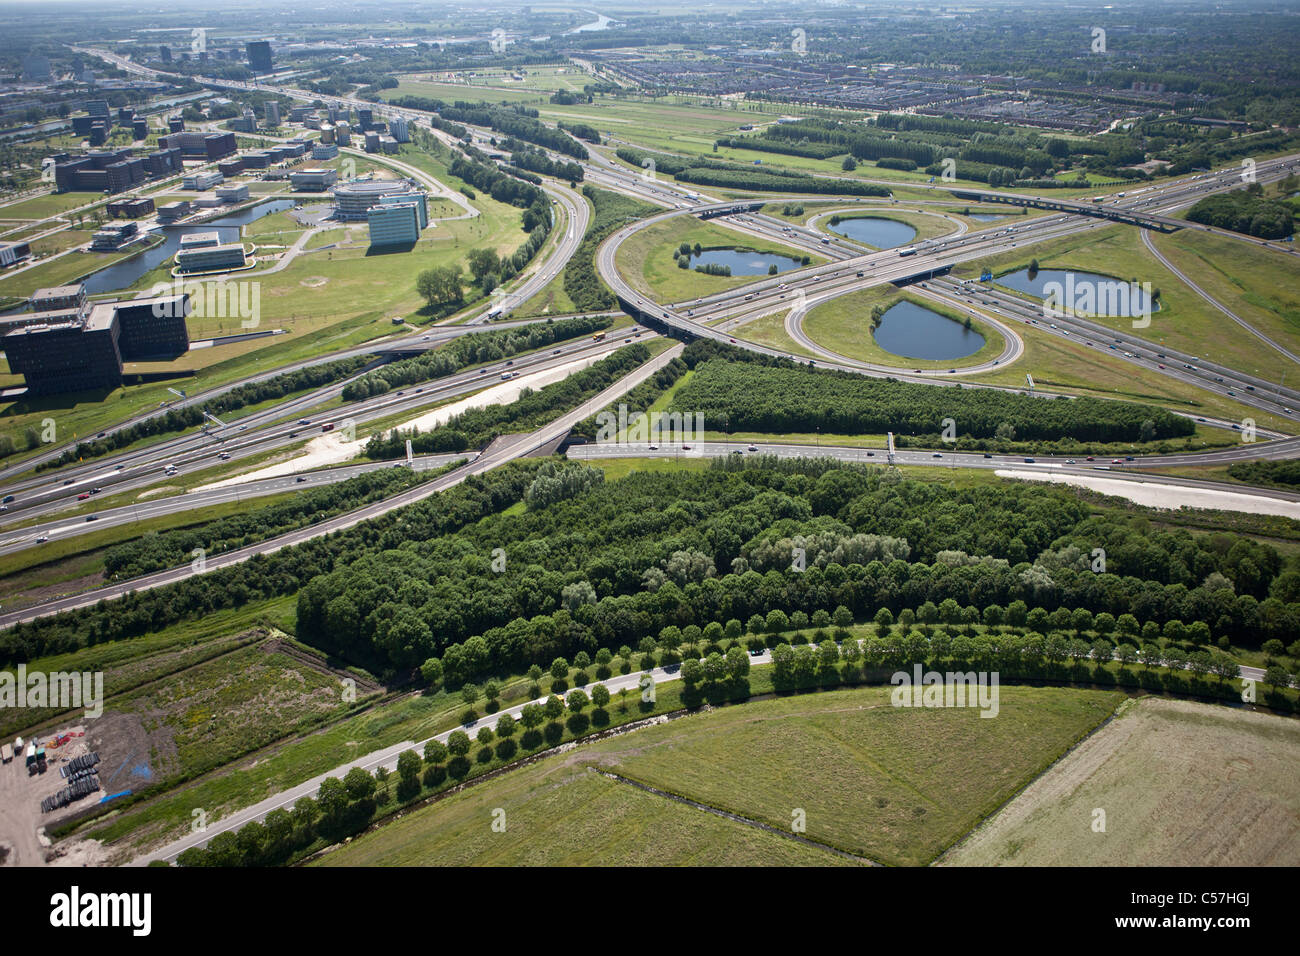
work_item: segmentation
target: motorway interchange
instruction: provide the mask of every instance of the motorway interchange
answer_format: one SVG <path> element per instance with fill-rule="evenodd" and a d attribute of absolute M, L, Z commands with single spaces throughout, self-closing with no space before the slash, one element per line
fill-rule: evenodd
<path fill-rule="evenodd" d="M 1003 388 L 961 380 L 966 376 L 1014 362 L 1024 350 L 1017 328 L 1028 324 L 1047 334 L 1073 338 L 1115 358 L 1231 398 L 1282 419 L 1300 420 L 1300 391 L 1216 364 L 1212 359 L 1158 348 L 1136 334 L 1111 330 L 1082 317 L 1044 317 L 1041 305 L 1009 292 L 947 276 L 951 266 L 1013 248 L 1111 225 L 1090 210 L 1052 212 L 1019 223 L 975 232 L 948 216 L 952 231 L 917 244 L 914 255 L 900 256 L 897 250 L 870 251 L 809 226 L 792 226 L 758 211 L 766 203 L 810 200 L 808 196 L 765 196 L 753 201 L 724 201 L 689 186 L 637 173 L 594 148 L 583 166 L 586 180 L 666 209 L 615 231 L 596 253 L 597 271 L 643 329 L 611 335 L 609 341 L 580 340 L 515 358 L 509 363 L 518 374 L 540 373 L 612 353 L 628 340 L 647 341 L 660 331 L 685 339 L 710 338 L 769 355 L 865 375 L 963 387 Z M 481 391 L 508 366 L 504 360 L 382 396 L 339 405 L 343 382 L 317 389 L 227 424 L 45 473 L 34 469 L 67 450 L 57 446 L 9 471 L 2 495 L 13 497 L 0 517 L 0 555 L 36 546 L 49 540 L 227 501 L 257 497 L 344 479 L 367 469 L 394 466 L 390 461 L 320 469 L 149 500 L 135 497 L 152 486 L 221 464 L 231 467 L 299 446 L 327 423 L 349 421 L 359 427 Z M 984 364 L 949 371 L 887 368 L 837 355 L 806 335 L 802 319 L 818 304 L 885 283 L 908 284 L 920 295 L 997 327 L 1007 343 L 1004 351 Z M 708 216 L 740 232 L 776 241 L 830 260 L 709 296 L 664 304 L 642 294 L 620 273 L 615 260 L 619 246 L 641 230 L 670 218 Z M 560 441 L 572 425 L 617 397 L 680 352 L 680 346 L 661 354 L 611 389 L 541 430 L 493 445 L 488 454 L 419 457 L 411 465 L 422 470 L 467 457 L 465 466 L 391 498 L 335 519 L 209 560 L 212 569 L 362 520 L 450 487 L 461 479 Z M 578 247 L 589 223 L 589 204 L 563 184 L 544 179 L 543 187 L 566 219 L 555 240 L 496 302 L 419 333 L 316 357 L 311 364 L 358 354 L 405 354 L 441 345 L 527 300 L 557 278 Z M 1250 459 L 1295 457 L 1300 440 L 1260 429 L 1261 440 L 1197 454 L 1153 456 L 1111 464 L 1039 459 L 1032 464 L 1068 471 L 1225 463 Z M 1207 193 L 1240 185 L 1236 169 L 1162 183 L 1109 202 L 1110 210 L 1158 223 Z M 0 626 L 175 580 L 188 567 L 0 615 Z M 786 331 L 814 359 L 745 341 L 742 330 L 749 321 L 784 312 Z M 896 454 L 897 463 L 998 468 L 1025 464 L 1022 457 L 907 451 Z M 213 85 L 264 90 L 350 108 L 361 102 L 275 86 L 213 80 Z M 761 446 L 779 454 L 813 453 L 882 461 L 885 450 Z M 1296 168 L 1297 156 L 1259 162 L 1256 173 L 1262 183 L 1280 179 Z M 819 196 L 848 210 L 887 208 L 895 201 Z M 98 489 L 112 506 L 68 516 L 80 496 Z M 401 116 L 418 124 L 425 116 L 415 111 L 367 103 L 380 116 Z M 622 447 L 618 450 L 587 449 L 585 454 L 664 455 L 671 451 Z M 933 183 L 936 199 L 907 205 L 954 204 L 951 187 Z M 226 388 L 182 398 L 172 406 L 205 403 Z M 153 72 L 107 53 L 86 50 L 136 72 Z M 1200 415 L 1199 423 L 1231 430 L 1239 424 Z M 443 192 L 427 175 L 406 165 L 402 171 Z M 471 127 L 472 138 L 485 146 L 493 133 Z M 748 450 L 721 443 L 710 449 L 720 454 Z M 299 363 L 259 374 L 259 379 L 303 366 Z M 1213 230 L 1261 246 L 1261 241 Z M 424 126 L 450 145 L 450 136 Z M 1263 346 L 1289 352 L 1264 338 Z"/>

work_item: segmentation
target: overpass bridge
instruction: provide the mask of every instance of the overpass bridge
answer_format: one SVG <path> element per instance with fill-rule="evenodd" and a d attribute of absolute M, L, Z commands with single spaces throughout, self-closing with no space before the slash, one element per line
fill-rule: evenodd
<path fill-rule="evenodd" d="M 973 202 L 1010 204 L 1102 218 L 1167 233 L 1183 228 L 1186 224 L 1180 220 L 1162 216 L 1139 213 L 1100 203 L 1083 203 L 1072 200 L 962 189 L 949 190 L 956 198 Z"/>

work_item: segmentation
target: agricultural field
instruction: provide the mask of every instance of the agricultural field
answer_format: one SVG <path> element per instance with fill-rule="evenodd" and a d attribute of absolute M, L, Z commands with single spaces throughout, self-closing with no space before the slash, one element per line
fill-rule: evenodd
<path fill-rule="evenodd" d="M 1300 764 L 1300 727 L 1293 719 L 1219 706 L 1148 697 L 1128 702 L 1119 715 L 1021 793 L 1012 802 L 941 860 L 945 866 L 1297 866 L 1300 862 L 1300 786 L 1294 769 Z M 1104 831 L 1098 829 L 1098 811 L 1104 811 Z"/>
<path fill-rule="evenodd" d="M 634 863 L 789 863 L 792 851 L 753 824 L 789 833 L 796 809 L 804 812 L 807 839 L 820 847 L 818 863 L 843 861 L 833 850 L 889 865 L 925 865 L 1103 721 L 1124 697 L 1115 692 L 1014 686 L 1002 688 L 998 718 L 980 719 L 978 709 L 909 709 L 890 706 L 889 688 L 864 688 L 758 701 L 692 715 L 593 743 L 451 796 L 328 855 L 322 861 L 334 865 L 412 865 Z M 746 824 L 726 824 L 705 811 L 595 775 L 596 771 L 625 778 L 745 819 Z M 506 811 L 507 833 L 495 835 L 487 825 L 496 806 Z M 639 826 L 624 818 L 639 811 Z"/>

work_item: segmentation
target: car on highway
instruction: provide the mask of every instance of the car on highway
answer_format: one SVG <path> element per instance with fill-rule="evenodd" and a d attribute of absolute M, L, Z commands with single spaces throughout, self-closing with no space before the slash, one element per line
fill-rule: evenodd
<path fill-rule="evenodd" d="M 1025 463 L 1035 463 L 1035 459 L 1031 457 L 1027 457 L 1023 459 Z"/>
<path fill-rule="evenodd" d="M 303 476 L 298 476 L 295 480 L 296 483 L 304 483 L 307 479 Z"/>
<path fill-rule="evenodd" d="M 654 451 L 658 450 L 659 446 L 656 444 L 651 443 L 648 447 L 649 450 Z"/>
<path fill-rule="evenodd" d="M 75 479 L 69 478 L 63 482 L 63 485 L 66 486 L 73 484 Z"/>
<path fill-rule="evenodd" d="M 97 520 L 98 516 L 93 514 L 86 516 L 85 521 L 89 522 Z"/>
<path fill-rule="evenodd" d="M 550 354 L 556 355 L 561 354 L 562 350 L 557 348 L 557 349 L 552 350 L 554 351 Z"/>
<path fill-rule="evenodd" d="M 936 452 L 937 453 L 933 453 L 932 457 L 935 458 L 941 458 L 944 456 L 940 453 Z"/>
<path fill-rule="evenodd" d="M 1114 458 L 1116 459 L 1112 459 L 1111 464 L 1122 464 L 1121 460 L 1118 458 Z"/>
<path fill-rule="evenodd" d="M 988 453 L 984 453 L 983 456 L 984 459 L 992 459 L 992 454 Z"/>
<path fill-rule="evenodd" d="M 9 494 L 4 497 L 2 503 L 7 504 L 12 502 L 15 500 L 15 496 L 13 494 Z"/>
<path fill-rule="evenodd" d="M 1070 465 L 1076 464 L 1075 460 L 1073 459 L 1067 459 L 1065 463 L 1065 464 Z"/>
<path fill-rule="evenodd" d="M 758 450 L 756 446 L 752 444 L 750 444 L 747 449 L 750 452 L 755 452 Z"/>
<path fill-rule="evenodd" d="M 299 425 L 309 425 L 311 420 L 305 419 L 299 419 L 298 422 Z"/>
<path fill-rule="evenodd" d="M 84 492 L 77 496 L 77 500 L 86 500 L 91 497 L 88 492 Z"/>
<path fill-rule="evenodd" d="M 221 452 L 218 456 L 219 460 L 229 460 L 232 456 L 226 452 Z"/>
<path fill-rule="evenodd" d="M 49 539 L 47 535 L 42 535 L 35 538 L 35 543 L 46 543 Z"/>

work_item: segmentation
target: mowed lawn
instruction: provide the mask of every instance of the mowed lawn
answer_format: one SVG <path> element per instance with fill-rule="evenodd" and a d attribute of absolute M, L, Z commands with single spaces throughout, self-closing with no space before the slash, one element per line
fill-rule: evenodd
<path fill-rule="evenodd" d="M 886 864 L 922 866 L 985 818 L 1115 710 L 1123 695 L 1115 692 L 1018 686 L 1001 688 L 1000 714 L 984 720 L 976 709 L 908 709 L 891 707 L 888 688 L 874 687 L 771 699 L 702 713 L 631 732 L 548 759 L 444 799 L 324 857 L 335 865 L 406 865 L 627 863 L 643 865 L 852 862 L 828 849 L 806 847 L 747 824 L 738 823 L 594 773 L 596 767 L 790 833 L 796 811 L 803 811 L 808 840 Z M 491 831 L 492 811 L 505 811 L 506 832 Z"/>
<path fill-rule="evenodd" d="M 1300 722 L 1290 718 L 1189 701 L 1142 698 L 1123 709 L 1121 716 L 1088 740 L 945 858 L 944 865 L 1195 866 L 1297 866 L 1300 858 Z M 1104 832 L 1094 828 L 1098 810 L 1104 811 Z"/>
<path fill-rule="evenodd" d="M 802 250 L 733 230 L 711 222 L 702 222 L 691 217 L 675 217 L 640 230 L 620 246 L 615 257 L 620 273 L 639 291 L 660 301 L 679 301 L 715 293 L 768 278 L 766 274 L 750 276 L 714 276 L 694 271 L 694 257 L 690 269 L 681 269 L 674 264 L 674 254 L 681 243 L 700 244 L 703 249 L 733 248 L 800 258 L 807 254 Z M 816 265 L 826 261 L 823 257 L 811 255 L 811 264 Z"/>

